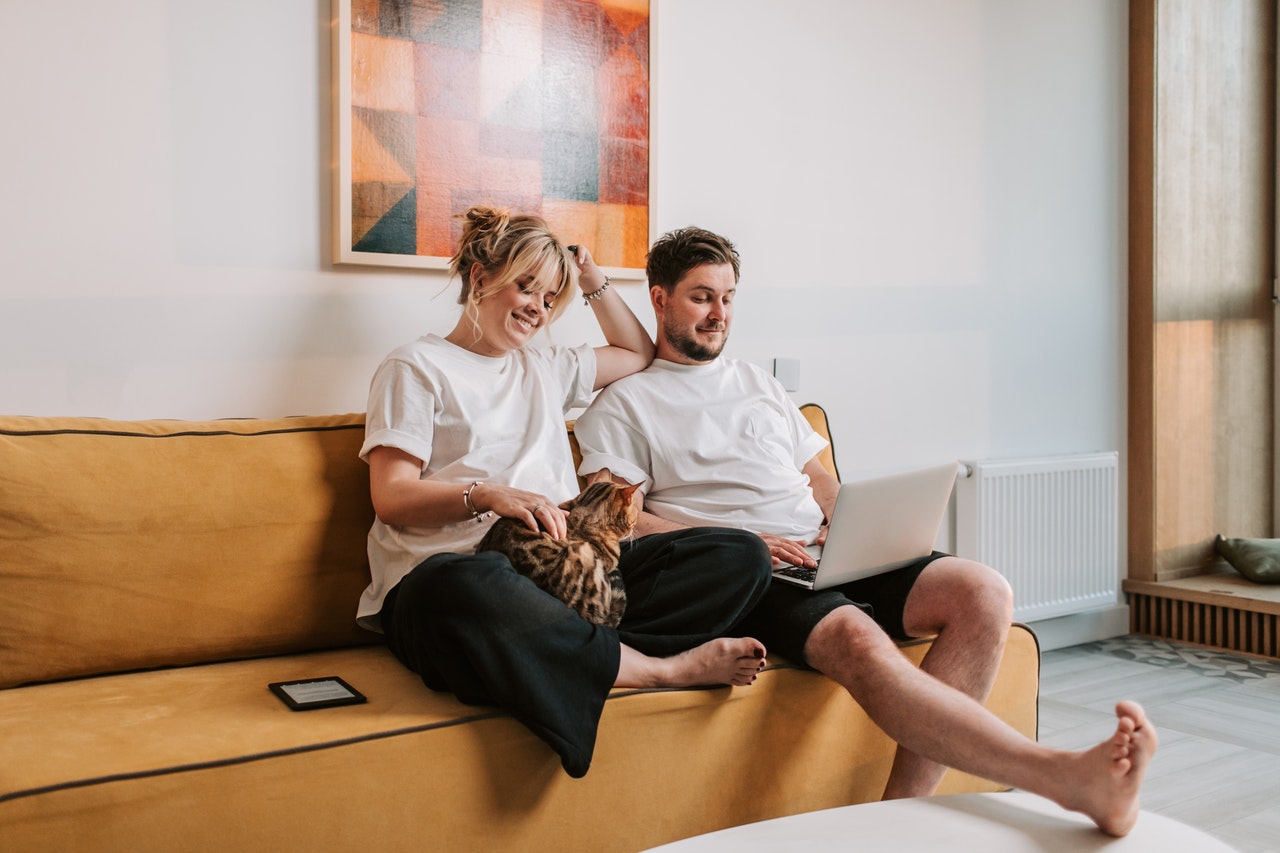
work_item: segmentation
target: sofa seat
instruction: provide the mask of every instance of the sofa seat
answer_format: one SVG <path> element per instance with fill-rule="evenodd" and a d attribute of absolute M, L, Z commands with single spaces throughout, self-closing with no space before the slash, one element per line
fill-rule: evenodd
<path fill-rule="evenodd" d="M 785 662 L 775 662 L 748 688 L 614 691 L 604 710 L 593 768 L 581 781 L 565 776 L 554 753 L 511 718 L 493 708 L 461 706 L 453 697 L 428 690 L 381 645 L 91 678 L 0 691 L 0 804 L 7 850 L 286 849 L 522 849 L 638 850 L 682 837 L 693 824 L 705 831 L 795 812 L 878 799 L 893 747 L 833 681 Z M 1004 673 L 991 704 L 1019 710 L 1013 724 L 1034 737 L 1035 707 L 1016 698 L 1036 691 L 1038 650 L 1029 630 L 1013 628 Z M 265 686 L 270 682 L 339 674 L 369 698 L 367 704 L 294 712 Z M 998 790 L 996 786 L 951 771 L 942 790 Z M 929 644 L 918 643 L 903 648 L 917 663 Z M 809 718 L 805 725 L 784 725 L 792 712 Z M 412 825 L 422 826 L 419 838 L 404 832 Z"/>

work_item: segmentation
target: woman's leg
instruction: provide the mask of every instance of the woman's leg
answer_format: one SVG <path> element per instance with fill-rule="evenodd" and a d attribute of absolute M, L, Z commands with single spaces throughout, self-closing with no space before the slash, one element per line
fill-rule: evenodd
<path fill-rule="evenodd" d="M 667 656 L 687 651 L 730 634 L 765 594 L 773 567 L 767 547 L 757 535 L 736 529 L 704 527 L 646 536 L 625 547 L 620 564 L 627 593 L 627 605 L 618 631 L 623 643 L 648 655 Z"/>
<path fill-rule="evenodd" d="M 620 650 L 616 632 L 584 622 L 575 612 L 514 571 L 505 557 L 491 551 L 476 555 L 444 554 L 430 558 L 403 579 L 384 604 L 382 619 L 389 646 L 399 659 L 433 689 L 450 691 L 467 704 L 494 704 L 508 711 L 559 752 L 566 772 L 579 778 L 589 767 L 603 703 L 619 672 Z"/>
<path fill-rule="evenodd" d="M 589 765 L 603 703 L 611 686 L 689 686 L 699 684 L 749 684 L 764 661 L 764 647 L 752 639 L 721 639 L 758 601 L 768 583 L 771 561 L 762 540 L 752 534 L 730 529 L 703 528 L 647 537 L 626 547 L 622 562 L 629 603 L 619 631 L 586 623 L 572 610 L 514 571 L 506 559 L 491 551 L 476 555 L 439 554 L 416 568 L 388 595 L 381 616 L 391 650 L 432 689 L 451 691 L 468 704 L 494 704 L 506 709 L 557 750 L 569 775 L 582 776 Z"/>

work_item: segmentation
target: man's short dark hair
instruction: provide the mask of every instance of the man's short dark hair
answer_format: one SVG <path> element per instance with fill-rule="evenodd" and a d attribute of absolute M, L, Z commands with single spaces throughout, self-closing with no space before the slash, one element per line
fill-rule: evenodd
<path fill-rule="evenodd" d="M 737 250 L 729 240 L 705 229 L 690 226 L 668 232 L 657 239 L 648 253 L 646 267 L 646 273 L 650 286 L 660 286 L 669 294 L 689 271 L 699 266 L 731 264 L 736 284 L 740 274 L 740 260 Z"/>

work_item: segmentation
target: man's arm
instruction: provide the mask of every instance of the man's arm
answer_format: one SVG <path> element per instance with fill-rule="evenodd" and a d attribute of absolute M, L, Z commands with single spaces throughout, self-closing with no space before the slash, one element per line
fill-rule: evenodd
<path fill-rule="evenodd" d="M 774 564 L 782 562 L 794 565 L 816 566 L 816 562 L 811 557 L 806 549 L 806 543 L 771 534 L 758 534 L 768 547 Z M 633 533 L 638 537 L 684 529 L 688 526 L 642 510 L 637 520 Z M 625 479 L 612 474 L 607 468 L 586 476 L 587 483 L 606 478 L 620 485 L 631 485 Z M 819 541 L 825 538 L 825 528 L 820 532 Z M 830 478 L 838 491 L 839 483 Z M 819 464 L 820 471 L 825 474 L 825 469 Z M 834 507 L 834 496 L 830 503 Z"/>
<path fill-rule="evenodd" d="M 678 530 L 686 529 L 686 525 L 666 519 L 646 511 L 642 511 L 635 527 L 635 535 L 639 537 Z"/>
<path fill-rule="evenodd" d="M 815 542 L 820 545 L 824 544 L 827 536 L 829 522 L 832 517 L 840 485 L 839 481 L 823 466 L 818 456 L 814 456 L 804 467 L 802 471 L 809 479 L 814 498 L 822 510 L 824 518 L 824 523 Z"/>
<path fill-rule="evenodd" d="M 825 521 L 830 522 L 840 487 L 840 483 L 825 467 L 821 462 L 820 454 L 814 456 L 802 469 L 802 473 L 808 476 L 815 500 L 823 511 Z"/>
<path fill-rule="evenodd" d="M 819 454 L 813 457 L 801 470 L 809 479 L 814 499 L 823 512 L 824 522 L 813 544 L 824 545 L 828 529 L 826 522 L 831 519 L 840 486 L 839 481 L 822 465 Z M 807 543 L 769 534 L 759 534 L 768 546 L 775 565 L 781 562 L 813 568 L 818 564 L 807 551 Z"/>

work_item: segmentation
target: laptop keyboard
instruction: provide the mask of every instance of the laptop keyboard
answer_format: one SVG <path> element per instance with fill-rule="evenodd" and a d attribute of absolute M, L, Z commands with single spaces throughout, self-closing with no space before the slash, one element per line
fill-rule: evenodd
<path fill-rule="evenodd" d="M 794 566 L 783 566 L 776 569 L 774 573 L 785 575 L 811 584 L 816 578 L 817 569 Z"/>

